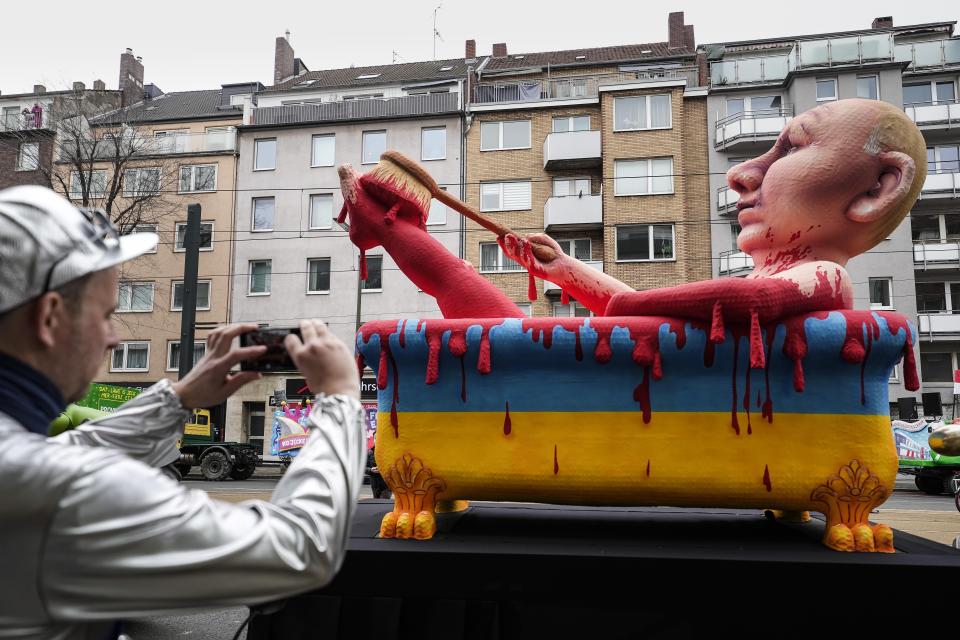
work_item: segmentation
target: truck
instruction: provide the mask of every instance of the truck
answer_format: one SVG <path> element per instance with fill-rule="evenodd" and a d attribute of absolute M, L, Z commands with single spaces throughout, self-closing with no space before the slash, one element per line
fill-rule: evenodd
<path fill-rule="evenodd" d="M 184 435 L 178 442 L 180 457 L 173 463 L 173 467 L 182 479 L 197 465 L 204 478 L 213 481 L 221 481 L 229 477 L 235 480 L 245 480 L 252 476 L 260 460 L 257 450 L 253 445 L 246 443 L 216 441 L 216 427 L 212 424 L 210 411 L 206 409 L 195 409 L 184 427 Z M 85 397 L 70 406 L 51 424 L 50 435 L 54 435 L 111 412 L 140 393 L 142 388 L 93 383 Z"/>
<path fill-rule="evenodd" d="M 898 456 L 899 472 L 914 476 L 915 484 L 920 491 L 933 495 L 944 493 L 956 493 L 960 474 L 960 456 L 943 456 L 932 450 L 928 442 L 930 433 L 942 424 L 941 422 L 929 422 L 921 419 L 914 422 L 894 420 L 892 424 L 894 440 Z"/>

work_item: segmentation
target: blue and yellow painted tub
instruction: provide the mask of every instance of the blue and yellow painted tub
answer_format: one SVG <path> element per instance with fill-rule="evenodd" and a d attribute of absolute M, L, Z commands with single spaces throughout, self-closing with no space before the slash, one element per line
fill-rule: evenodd
<path fill-rule="evenodd" d="M 893 489 L 898 464 L 889 419 L 888 381 L 894 366 L 905 353 L 912 368 L 915 330 L 899 313 L 834 311 L 791 318 L 754 331 L 730 329 L 713 342 L 708 328 L 685 320 L 653 317 L 379 321 L 362 326 L 357 337 L 358 357 L 378 373 L 379 401 L 376 459 L 395 496 L 395 510 L 383 519 L 382 536 L 430 538 L 435 530 L 434 513 L 463 500 L 506 500 L 592 505 L 655 505 L 773 509 L 798 516 L 812 510 L 827 514 L 826 544 L 837 549 L 893 551 L 889 527 L 868 524 L 868 515 Z"/>

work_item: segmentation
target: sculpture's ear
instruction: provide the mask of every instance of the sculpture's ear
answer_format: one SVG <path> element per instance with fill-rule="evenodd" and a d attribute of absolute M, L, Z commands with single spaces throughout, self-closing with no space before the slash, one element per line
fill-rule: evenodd
<path fill-rule="evenodd" d="M 888 151 L 878 154 L 881 166 L 876 184 L 868 191 L 855 197 L 847 208 L 846 214 L 849 219 L 858 222 L 873 222 L 885 218 L 906 196 L 911 189 L 916 175 L 916 166 L 912 157 L 899 151 Z"/>

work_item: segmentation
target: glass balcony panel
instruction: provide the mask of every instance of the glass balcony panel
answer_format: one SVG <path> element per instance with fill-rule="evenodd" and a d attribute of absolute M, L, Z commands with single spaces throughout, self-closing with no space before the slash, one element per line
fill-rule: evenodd
<path fill-rule="evenodd" d="M 733 84 L 737 82 L 736 75 L 736 61 L 725 61 L 721 62 L 715 62 L 711 63 L 711 83 L 714 85 L 722 85 Z"/>
<path fill-rule="evenodd" d="M 913 45 L 909 44 L 900 44 L 895 46 L 895 60 L 898 62 L 912 62 L 913 58 Z"/>
<path fill-rule="evenodd" d="M 800 49 L 800 67 L 819 66 L 824 66 L 828 65 L 829 61 L 828 41 L 806 41 L 799 43 Z"/>
<path fill-rule="evenodd" d="M 960 39 L 951 39 L 943 41 L 944 51 L 943 50 L 944 59 L 946 64 L 956 64 L 960 63 Z"/>
<path fill-rule="evenodd" d="M 917 43 L 914 45 L 915 59 L 915 67 L 942 66 L 942 41 L 929 42 Z"/>
<path fill-rule="evenodd" d="M 831 40 L 831 64 L 855 63 L 859 61 L 859 38 L 855 36 L 846 38 L 839 38 Z"/>
<path fill-rule="evenodd" d="M 759 82 L 763 80 L 763 71 L 761 58 L 745 58 L 738 61 L 738 82 L 742 83 L 753 82 Z"/>
<path fill-rule="evenodd" d="M 875 35 L 861 36 L 861 56 L 863 61 L 876 60 L 888 60 L 891 56 L 891 38 L 889 34 L 879 34 Z"/>
<path fill-rule="evenodd" d="M 764 65 L 764 76 L 766 81 L 783 79 L 787 76 L 789 69 L 789 56 L 771 56 L 763 59 Z"/>

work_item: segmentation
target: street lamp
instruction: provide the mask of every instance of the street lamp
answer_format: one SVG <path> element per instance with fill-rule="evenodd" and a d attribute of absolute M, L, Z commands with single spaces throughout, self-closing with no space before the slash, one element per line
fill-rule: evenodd
<path fill-rule="evenodd" d="M 362 290 L 364 281 L 362 278 L 362 272 L 359 265 L 359 258 L 357 265 L 358 274 L 357 285 L 356 304 L 355 331 L 359 331 L 361 324 L 361 312 Z M 336 220 L 336 222 L 340 228 L 349 234 L 350 227 L 349 222 Z"/>

